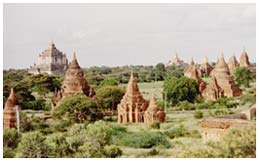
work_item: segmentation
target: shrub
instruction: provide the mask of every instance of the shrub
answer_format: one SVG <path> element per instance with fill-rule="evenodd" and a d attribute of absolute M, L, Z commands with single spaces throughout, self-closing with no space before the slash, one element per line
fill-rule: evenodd
<path fill-rule="evenodd" d="M 250 80 L 252 80 L 251 74 L 250 70 L 246 67 L 237 67 L 235 70 L 234 75 L 234 79 L 238 84 L 238 85 L 242 86 L 242 85 L 246 87 L 249 87 Z"/>
<path fill-rule="evenodd" d="M 210 112 L 210 116 L 216 117 L 217 116 L 221 116 L 235 113 L 231 110 L 227 109 L 216 109 L 218 110 L 214 110 L 213 112 Z"/>
<path fill-rule="evenodd" d="M 196 119 L 200 119 L 203 118 L 203 112 L 200 111 L 196 111 L 194 115 L 194 116 Z"/>
<path fill-rule="evenodd" d="M 3 150 L 3 158 L 14 158 L 15 156 L 15 150 L 9 147 L 5 147 L 4 145 Z"/>
<path fill-rule="evenodd" d="M 152 122 L 154 123 L 150 124 L 150 128 L 155 129 L 160 129 L 160 122 L 156 121 L 157 122 Z"/>
<path fill-rule="evenodd" d="M 106 157 L 113 158 L 114 158 L 118 157 L 122 155 L 122 150 L 116 146 L 112 145 L 108 146 L 107 144 L 104 148 L 104 150 Z"/>
<path fill-rule="evenodd" d="M 193 104 L 187 101 L 180 101 L 177 105 L 177 110 L 195 110 L 195 108 Z"/>
<path fill-rule="evenodd" d="M 78 96 L 75 96 L 64 99 L 64 101 L 53 110 L 53 117 L 60 118 L 64 117 L 65 118 L 71 121 L 81 123 L 85 121 L 95 121 L 97 118 L 98 117 L 97 112 L 97 104 L 91 99 L 85 96 L 80 95 L 76 95 Z"/>
<path fill-rule="evenodd" d="M 69 157 L 69 155 L 72 155 L 73 151 L 70 147 L 70 146 L 66 139 L 63 135 L 56 135 L 51 138 L 49 142 L 52 147 L 52 155 L 55 157 Z"/>
<path fill-rule="evenodd" d="M 170 144 L 165 136 L 160 132 L 143 132 L 145 133 L 127 134 L 120 139 L 118 139 L 117 144 L 130 147 L 139 148 L 151 148 L 154 146 L 162 146 L 168 148 L 170 147 Z"/>
<path fill-rule="evenodd" d="M 156 149 L 154 148 L 150 150 L 147 154 L 148 155 L 153 156 L 159 154 L 159 151 Z"/>
<path fill-rule="evenodd" d="M 21 138 L 21 134 L 15 129 L 5 129 L 3 133 L 3 145 L 4 147 L 8 147 L 13 149 L 17 147 L 19 142 L 20 142 Z"/>
<path fill-rule="evenodd" d="M 163 133 L 165 134 L 165 135 L 172 139 L 175 138 L 187 136 L 189 135 L 189 132 L 185 129 L 183 125 L 178 126 L 180 127 L 175 128 L 171 128 Z"/>
<path fill-rule="evenodd" d="M 33 132 L 29 133 L 25 136 L 22 139 L 18 146 L 19 157 L 26 158 L 44 158 L 49 157 L 50 153 L 50 149 L 46 142 L 46 137 L 44 137 L 41 133 L 37 132 Z"/>

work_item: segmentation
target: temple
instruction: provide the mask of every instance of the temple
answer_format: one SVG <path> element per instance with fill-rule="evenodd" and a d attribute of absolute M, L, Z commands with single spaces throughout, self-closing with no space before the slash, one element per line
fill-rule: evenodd
<path fill-rule="evenodd" d="M 15 93 L 13 89 L 14 88 L 12 88 L 9 96 L 5 104 L 5 107 L 3 111 L 3 121 L 4 129 L 9 129 L 13 128 L 17 129 L 17 122 L 16 107 L 18 110 L 18 101 L 15 95 Z"/>
<path fill-rule="evenodd" d="M 190 64 L 186 70 L 184 74 L 184 76 L 185 76 L 192 79 L 196 80 L 197 84 L 198 82 L 200 94 L 203 92 L 206 87 L 206 83 L 203 81 L 199 75 L 199 74 L 198 70 L 199 71 L 196 66 L 193 59 L 192 59 Z"/>
<path fill-rule="evenodd" d="M 210 79 L 212 79 L 210 82 L 206 87 L 202 94 L 202 97 L 208 100 L 214 100 L 224 97 L 224 93 L 223 89 L 219 86 L 215 77 L 214 76 Z"/>
<path fill-rule="evenodd" d="M 251 66 L 250 61 L 249 63 L 249 58 L 247 53 L 245 50 L 241 53 L 240 58 L 240 67 L 246 67 L 250 68 Z"/>
<path fill-rule="evenodd" d="M 213 69 L 213 68 L 208 62 L 208 58 L 206 57 L 205 56 L 203 64 L 200 66 L 200 73 L 203 74 L 210 75 L 210 73 Z"/>
<path fill-rule="evenodd" d="M 149 103 L 149 105 L 146 111 L 145 110 L 144 119 L 144 123 L 149 124 L 149 123 L 158 122 L 165 122 L 165 117 L 166 115 L 164 111 L 163 111 L 157 106 L 155 97 L 153 95 Z"/>
<path fill-rule="evenodd" d="M 60 76 L 64 76 L 66 70 L 68 65 L 68 61 L 65 54 L 58 50 L 53 42 L 51 42 L 48 48 L 41 53 L 38 57 L 37 63 L 30 67 L 28 71 L 29 73 L 36 74 L 47 73 L 51 75 Z"/>
<path fill-rule="evenodd" d="M 63 98 L 75 95 L 86 95 L 87 97 L 91 97 L 91 98 L 95 96 L 95 92 L 88 84 L 85 78 L 84 79 L 84 74 L 79 65 L 76 56 L 76 55 L 74 52 L 73 58 L 66 72 L 60 91 L 55 91 L 53 96 L 52 99 L 52 103 L 54 108 Z"/>
<path fill-rule="evenodd" d="M 176 51 L 175 57 L 166 64 L 166 66 L 170 66 L 173 65 L 180 66 L 185 65 L 184 61 L 179 59 L 177 52 Z"/>
<path fill-rule="evenodd" d="M 124 123 L 122 124 L 131 123 L 143 123 L 144 121 L 144 113 L 146 110 L 148 106 L 148 103 L 143 97 L 139 90 L 136 80 L 135 80 L 133 72 L 132 71 L 127 87 L 126 92 L 122 99 L 118 105 L 117 107 L 118 113 L 118 123 Z"/>
<path fill-rule="evenodd" d="M 229 60 L 228 65 L 230 72 L 231 75 L 233 75 L 235 70 L 239 65 L 239 64 L 234 54 Z"/>
<path fill-rule="evenodd" d="M 219 58 L 217 63 L 215 67 L 211 73 L 210 75 L 215 78 L 218 85 L 222 88 L 224 92 L 224 96 L 229 97 L 240 96 L 242 93 L 241 89 L 238 86 L 234 81 L 232 75 L 231 77 L 230 72 L 228 66 L 225 61 L 223 54 L 221 54 L 223 55 Z"/>

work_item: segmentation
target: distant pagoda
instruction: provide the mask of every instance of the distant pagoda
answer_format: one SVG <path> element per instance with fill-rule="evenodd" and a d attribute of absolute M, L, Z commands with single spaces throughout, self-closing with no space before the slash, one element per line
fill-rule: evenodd
<path fill-rule="evenodd" d="M 12 88 L 9 96 L 5 104 L 5 107 L 3 111 L 3 121 L 4 129 L 9 129 L 13 128 L 17 129 L 17 118 L 16 111 L 15 109 L 17 105 L 18 107 L 18 101 L 14 91 L 13 88 Z"/>
<path fill-rule="evenodd" d="M 198 82 L 199 88 L 200 93 L 202 93 L 202 91 L 206 88 L 206 84 L 201 78 L 199 75 L 199 71 L 194 62 L 193 57 L 190 64 L 191 65 L 189 65 L 184 74 L 184 76 L 185 76 L 192 79 L 196 80 L 197 84 Z"/>
<path fill-rule="evenodd" d="M 61 87 L 61 91 L 55 91 L 55 92 L 52 98 L 52 102 L 54 107 L 63 99 L 74 95 L 85 95 L 88 97 L 93 97 L 95 96 L 95 92 L 88 84 L 85 78 L 84 79 L 84 74 L 79 65 L 76 56 L 75 52 L 73 55 L 73 58 L 67 70 Z"/>
<path fill-rule="evenodd" d="M 251 66 L 247 52 L 245 50 L 241 53 L 240 58 L 240 67 L 246 67 L 250 68 Z"/>
<path fill-rule="evenodd" d="M 211 76 L 215 77 L 218 85 L 222 88 L 224 92 L 224 96 L 230 97 L 239 96 L 242 94 L 241 88 L 240 90 L 238 86 L 234 81 L 233 78 L 230 74 L 230 72 L 228 66 L 225 61 L 223 54 L 222 54 L 220 58 L 219 58 L 217 63 L 214 69 L 211 73 Z"/>
<path fill-rule="evenodd" d="M 167 66 L 176 65 L 177 66 L 181 66 L 186 65 L 183 60 L 180 60 L 176 51 L 175 57 L 171 60 L 169 60 L 169 62 L 165 65 Z"/>
<path fill-rule="evenodd" d="M 200 66 L 200 73 L 203 74 L 210 75 L 210 73 L 213 69 L 213 68 L 208 62 L 208 58 L 206 57 L 205 56 L 203 64 Z"/>
<path fill-rule="evenodd" d="M 36 74 L 47 73 L 51 75 L 60 76 L 64 76 L 66 70 L 68 65 L 68 61 L 66 57 L 66 54 L 63 53 L 59 50 L 58 50 L 53 42 L 52 41 L 49 45 L 49 47 L 40 54 L 39 54 L 38 58 L 37 63 L 30 67 L 28 71 L 29 72 L 33 74 Z"/>
<path fill-rule="evenodd" d="M 233 75 L 235 70 L 239 65 L 239 64 L 234 54 L 229 60 L 228 65 L 230 72 L 231 75 Z"/>
<path fill-rule="evenodd" d="M 143 123 L 144 121 L 144 113 L 146 110 L 148 106 L 148 103 L 143 97 L 139 90 L 136 80 L 135 80 L 133 72 L 131 72 L 130 80 L 129 81 L 126 90 L 125 94 L 120 102 L 117 107 L 118 113 L 118 123 L 124 123 L 122 124 L 131 123 Z"/>

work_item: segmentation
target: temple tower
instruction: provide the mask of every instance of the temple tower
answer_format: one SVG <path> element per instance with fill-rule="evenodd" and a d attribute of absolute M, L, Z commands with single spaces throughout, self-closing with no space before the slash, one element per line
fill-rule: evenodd
<path fill-rule="evenodd" d="M 148 103 L 143 97 L 139 90 L 136 80 L 135 80 L 133 72 L 131 72 L 130 80 L 129 81 L 126 89 L 126 93 L 125 94 L 120 102 L 117 107 L 118 113 L 118 123 L 125 123 L 123 124 L 130 123 L 143 123 L 144 121 L 144 113 L 146 110 L 148 106 Z"/>
<path fill-rule="evenodd" d="M 13 89 L 14 88 L 12 88 L 9 96 L 5 104 L 5 107 L 3 113 L 3 121 L 4 129 L 9 129 L 13 128 L 17 129 L 17 117 L 15 107 L 18 106 L 18 101 L 15 95 L 15 93 Z"/>
<path fill-rule="evenodd" d="M 213 68 L 208 62 L 208 58 L 206 57 L 205 56 L 204 61 L 203 63 L 200 67 L 201 74 L 205 74 L 210 75 L 210 73 L 213 69 Z"/>
<path fill-rule="evenodd" d="M 238 68 L 239 64 L 234 54 L 229 60 L 228 66 L 230 71 L 230 74 L 233 75 L 234 74 L 234 70 L 236 69 L 237 66 Z"/>
<path fill-rule="evenodd" d="M 251 64 L 250 64 L 248 55 L 246 51 L 245 50 L 241 53 L 240 60 L 240 67 L 246 67 L 250 68 Z"/>
<path fill-rule="evenodd" d="M 233 79 L 233 78 L 230 74 L 230 72 L 228 66 L 225 61 L 223 54 L 222 55 L 218 60 L 218 64 L 217 62 L 216 66 L 212 72 L 211 75 L 216 78 L 216 80 L 219 86 L 223 89 L 224 92 L 224 96 L 230 97 L 239 96 L 243 93 L 242 92 L 240 88 L 239 90 L 238 84 L 237 86 Z"/>

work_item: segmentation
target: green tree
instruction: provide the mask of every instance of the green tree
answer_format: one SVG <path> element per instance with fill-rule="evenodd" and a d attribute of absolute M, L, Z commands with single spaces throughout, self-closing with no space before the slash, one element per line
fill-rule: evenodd
<path fill-rule="evenodd" d="M 156 80 L 158 80 L 159 81 L 164 79 L 166 70 L 165 65 L 162 63 L 158 63 L 155 67 L 155 72 Z"/>
<path fill-rule="evenodd" d="M 29 133 L 25 136 L 22 139 L 18 146 L 19 157 L 26 158 L 45 158 L 49 157 L 50 153 L 50 148 L 48 144 L 46 142 L 46 137 L 44 137 L 41 133 L 37 132 L 32 132 L 30 133 Z"/>
<path fill-rule="evenodd" d="M 98 87 L 100 88 L 104 86 L 117 86 L 118 85 L 118 81 L 113 78 L 107 78 L 102 81 L 100 83 Z"/>
<path fill-rule="evenodd" d="M 101 88 L 97 89 L 96 94 L 97 97 L 101 104 L 102 108 L 104 108 L 109 109 L 113 111 L 116 110 L 117 104 L 121 102 L 120 101 L 122 98 L 125 92 L 125 91 L 122 87 L 114 86 L 102 86 Z"/>
<path fill-rule="evenodd" d="M 54 157 L 70 157 L 68 156 L 72 155 L 73 151 L 70 147 L 70 146 L 66 139 L 63 135 L 55 135 L 57 136 L 53 136 L 50 140 L 50 143 L 52 147 L 52 152 L 54 153 L 52 153 Z"/>
<path fill-rule="evenodd" d="M 98 116 L 98 111 L 96 102 L 92 99 L 82 95 L 77 95 L 67 98 L 65 98 L 62 103 L 57 106 L 53 111 L 53 117 L 60 118 L 66 118 L 66 119 L 80 123 L 84 122 L 85 121 L 93 121 L 100 116 Z"/>
<path fill-rule="evenodd" d="M 249 87 L 250 80 L 252 80 L 251 75 L 251 73 L 249 69 L 245 67 L 237 67 L 235 70 L 234 74 L 234 78 L 237 83 L 241 86 Z"/>
<path fill-rule="evenodd" d="M 192 103 L 195 101 L 196 97 L 199 92 L 199 87 L 197 83 L 194 79 L 191 79 L 183 76 L 179 78 L 173 77 L 168 77 L 165 79 L 163 87 L 165 92 L 166 92 L 167 98 L 167 99 L 171 104 L 176 105 L 178 102 L 187 100 L 187 101 Z"/>

